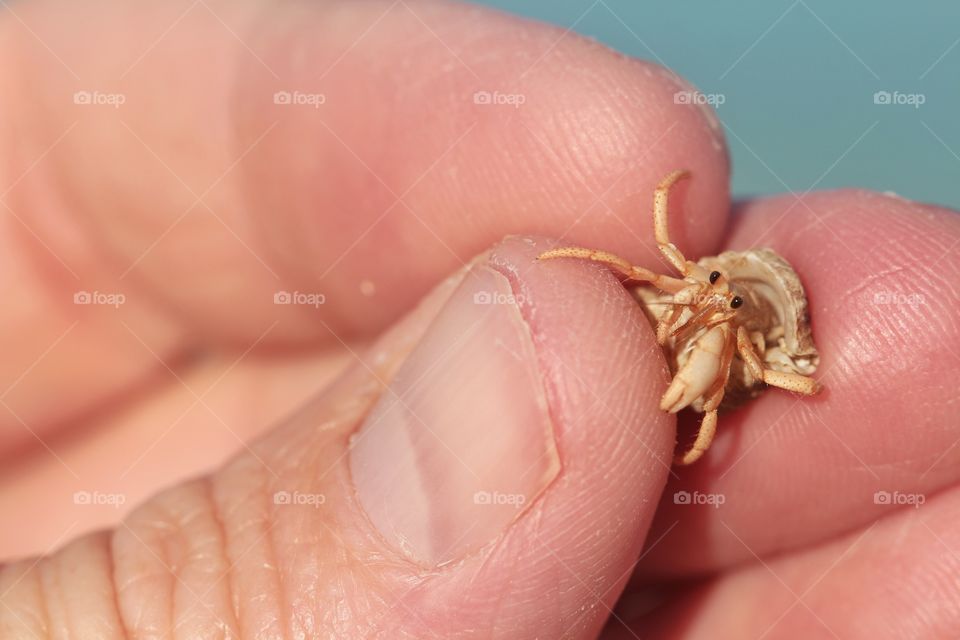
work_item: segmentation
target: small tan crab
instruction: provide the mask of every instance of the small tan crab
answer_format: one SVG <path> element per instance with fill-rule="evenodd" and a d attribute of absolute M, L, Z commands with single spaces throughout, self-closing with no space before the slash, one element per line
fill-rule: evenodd
<path fill-rule="evenodd" d="M 786 260 L 770 249 L 730 251 L 692 263 L 669 241 L 667 219 L 670 187 L 690 173 L 679 169 L 662 180 L 655 190 L 653 211 L 655 238 L 665 259 L 681 274 L 682 278 L 661 275 L 634 265 L 611 253 L 578 247 L 559 248 L 542 253 L 537 259 L 576 258 L 601 262 L 630 280 L 648 283 L 656 289 L 638 286 L 633 292 L 655 327 L 657 341 L 666 351 L 673 378 L 661 400 L 659 408 L 673 414 L 688 406 L 705 414 L 692 447 L 677 454 L 675 464 L 687 465 L 696 461 L 709 448 L 716 430 L 718 408 L 731 407 L 759 394 L 766 384 L 809 396 L 818 393 L 822 387 L 810 376 L 820 362 L 810 329 L 806 298 L 798 277 Z"/>

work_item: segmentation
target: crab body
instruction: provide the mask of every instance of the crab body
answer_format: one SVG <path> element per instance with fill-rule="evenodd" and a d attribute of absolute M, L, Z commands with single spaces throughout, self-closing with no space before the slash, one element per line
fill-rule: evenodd
<path fill-rule="evenodd" d="M 729 290 L 745 301 L 736 314 L 735 325 L 744 327 L 765 366 L 775 371 L 806 376 L 813 374 L 819 363 L 819 356 L 812 337 L 806 298 L 801 282 L 789 263 L 773 250 L 763 248 L 744 251 L 730 251 L 699 260 L 697 264 L 709 273 L 717 271 L 727 276 Z M 720 408 L 731 409 L 760 394 L 766 386 L 762 379 L 756 378 L 739 354 L 735 354 Z M 701 348 L 697 343 L 708 330 L 701 326 L 688 336 L 672 336 L 662 344 L 673 376 L 683 369 L 688 379 L 691 367 L 705 378 L 715 374 L 706 366 L 690 362 L 691 355 Z M 677 295 L 667 294 L 647 285 L 632 288 L 633 295 L 641 304 L 652 324 L 656 326 L 677 300 Z M 694 314 L 693 307 L 685 307 L 679 317 L 678 324 L 687 323 Z M 699 396 L 688 405 L 695 411 L 703 413 L 703 397 Z"/>
<path fill-rule="evenodd" d="M 673 377 L 661 400 L 659 408 L 672 414 L 688 407 L 704 415 L 694 444 L 676 456 L 677 464 L 691 464 L 708 449 L 716 429 L 718 409 L 733 407 L 759 394 L 768 385 L 810 396 L 822 389 L 811 377 L 820 360 L 812 338 L 806 297 L 799 278 L 787 261 L 771 249 L 730 251 L 694 262 L 687 260 L 669 238 L 667 227 L 667 202 L 670 188 L 688 173 L 677 170 L 663 179 L 655 191 L 653 212 L 655 236 L 662 255 L 680 273 L 680 278 L 655 273 L 607 252 L 578 247 L 565 247 L 544 252 L 537 259 L 578 258 L 603 263 L 629 280 L 635 294 L 655 328 L 657 341 L 666 353 Z"/>

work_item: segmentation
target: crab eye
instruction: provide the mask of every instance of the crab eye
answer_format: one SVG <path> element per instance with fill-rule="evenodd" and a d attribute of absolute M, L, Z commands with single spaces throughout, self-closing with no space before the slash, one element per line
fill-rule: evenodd
<path fill-rule="evenodd" d="M 743 299 L 739 296 L 735 296 L 731 301 L 730 306 L 735 309 L 741 307 L 743 303 Z"/>
<path fill-rule="evenodd" d="M 713 284 L 720 278 L 721 274 L 719 271 L 712 271 L 709 276 L 709 281 L 712 285 Z"/>

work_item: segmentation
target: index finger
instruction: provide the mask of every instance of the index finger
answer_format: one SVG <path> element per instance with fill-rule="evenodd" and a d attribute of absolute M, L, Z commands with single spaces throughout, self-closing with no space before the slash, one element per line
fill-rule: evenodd
<path fill-rule="evenodd" d="M 311 344 L 383 328 L 441 277 L 506 233 L 535 232 L 618 251 L 642 264 L 656 260 L 649 223 L 649 192 L 660 177 L 678 166 L 694 171 L 684 208 L 691 214 L 675 235 L 692 256 L 714 249 L 728 209 L 727 161 L 718 123 L 699 106 L 675 97 L 692 89 L 663 68 L 626 58 L 574 34 L 490 11 L 440 2 L 280 5 L 259 3 L 72 3 L 50 0 L 7 5 L 0 26 L 5 59 L 19 64 L 2 75 L 5 121 L 0 147 L 10 160 L 2 193 L 10 234 L 0 271 L 7 299 L 17 300 L 0 324 L 0 389 L 6 388 L 2 443 L 107 403 L 192 347 Z M 96 362 L 97 377 L 84 374 Z"/>

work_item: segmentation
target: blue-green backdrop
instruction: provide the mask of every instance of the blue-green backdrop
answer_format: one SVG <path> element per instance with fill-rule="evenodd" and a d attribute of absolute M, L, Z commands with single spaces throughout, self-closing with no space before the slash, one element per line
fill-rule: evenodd
<path fill-rule="evenodd" d="M 694 83 L 703 94 L 722 94 L 724 102 L 716 109 L 725 126 L 734 164 L 733 188 L 736 196 L 852 186 L 896 192 L 908 198 L 960 208 L 960 109 L 960 3 L 956 0 L 742 0 L 734 3 L 703 0 L 652 2 L 636 0 L 480 0 L 484 4 L 552 23 L 591 37 L 627 54 L 660 62 Z M 876 104 L 874 94 L 885 91 L 890 93 L 890 104 Z"/>

